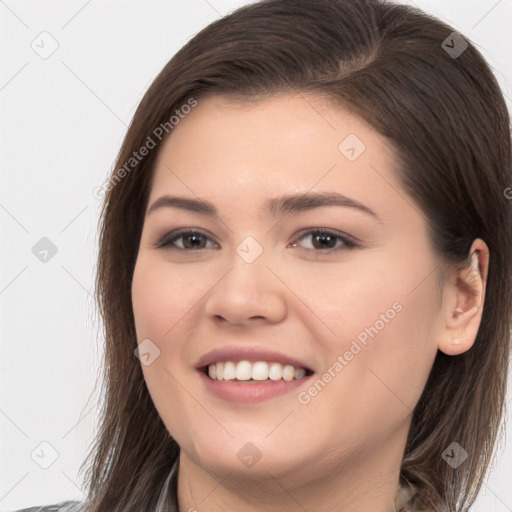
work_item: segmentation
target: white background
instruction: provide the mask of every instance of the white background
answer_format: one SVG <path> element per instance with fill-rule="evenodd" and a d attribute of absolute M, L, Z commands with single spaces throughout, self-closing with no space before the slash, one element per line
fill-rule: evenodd
<path fill-rule="evenodd" d="M 2 339 L 0 413 L 1 444 L 0 509 L 4 511 L 84 497 L 77 471 L 85 456 L 95 426 L 97 396 L 92 394 L 102 350 L 101 325 L 92 299 L 100 202 L 92 193 L 108 177 L 128 123 L 149 84 L 176 51 L 201 28 L 235 8 L 250 2 L 238 0 L 136 1 L 74 0 L 65 2 L 0 0 L 1 47 L 0 86 L 1 165 L 0 220 L 2 227 L 2 256 L 0 268 L 0 298 Z M 416 0 L 416 5 L 446 21 L 475 42 L 493 67 L 511 108 L 512 86 L 512 0 L 452 1 Z M 496 463 L 473 512 L 512 512 L 512 443 L 497 450 Z M 32 247 L 43 237 L 49 238 L 59 251 L 47 263 L 41 262 L 32 252 Z M 45 60 L 31 48 L 31 44 L 40 44 L 43 30 L 58 42 L 58 49 Z M 50 462 L 51 449 L 39 443 L 48 442 L 59 454 L 49 469 L 42 469 L 33 459 Z M 50 48 L 51 40 L 46 38 L 45 48 Z"/>

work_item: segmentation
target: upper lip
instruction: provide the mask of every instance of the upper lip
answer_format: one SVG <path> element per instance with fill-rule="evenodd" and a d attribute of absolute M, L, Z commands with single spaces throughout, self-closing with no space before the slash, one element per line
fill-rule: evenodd
<path fill-rule="evenodd" d="M 252 362 L 261 361 L 274 362 L 278 362 L 284 365 L 291 365 L 298 368 L 303 368 L 311 372 L 314 372 L 307 364 L 300 360 L 281 353 L 266 349 L 267 348 L 251 347 L 247 346 L 243 347 L 226 346 L 217 348 L 208 352 L 199 358 L 196 364 L 196 369 L 202 369 L 214 363 L 228 361 L 238 362 L 244 360 Z"/>

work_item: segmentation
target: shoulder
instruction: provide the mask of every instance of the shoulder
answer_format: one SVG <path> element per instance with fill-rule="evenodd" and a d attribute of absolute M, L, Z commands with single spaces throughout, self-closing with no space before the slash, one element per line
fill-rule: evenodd
<path fill-rule="evenodd" d="M 38 506 L 17 510 L 11 512 L 83 512 L 84 503 L 76 501 L 64 501 L 53 505 Z"/>

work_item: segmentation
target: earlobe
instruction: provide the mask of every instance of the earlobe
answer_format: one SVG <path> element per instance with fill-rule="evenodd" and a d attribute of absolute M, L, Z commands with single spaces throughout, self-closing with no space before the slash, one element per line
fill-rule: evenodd
<path fill-rule="evenodd" d="M 440 337 L 438 347 L 440 351 L 448 355 L 458 355 L 467 351 L 473 346 L 480 326 L 484 303 L 489 257 L 489 251 L 487 245 L 480 239 L 475 239 L 470 250 L 471 259 L 464 267 L 453 272 L 445 286 L 444 300 L 442 305 L 444 318 L 444 327 Z"/>

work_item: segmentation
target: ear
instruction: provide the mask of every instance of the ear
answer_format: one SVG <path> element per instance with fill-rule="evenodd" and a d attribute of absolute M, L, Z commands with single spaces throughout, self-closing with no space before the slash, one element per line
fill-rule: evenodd
<path fill-rule="evenodd" d="M 458 355 L 465 352 L 471 348 L 475 341 L 481 321 L 484 303 L 489 261 L 489 249 L 482 239 L 475 239 L 469 251 L 470 261 L 461 269 L 454 271 L 448 276 L 444 286 L 442 308 L 441 313 L 444 317 L 444 325 L 439 340 L 438 347 L 440 351 L 448 355 Z"/>

